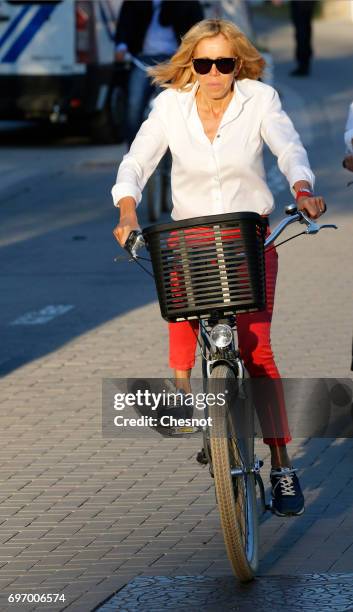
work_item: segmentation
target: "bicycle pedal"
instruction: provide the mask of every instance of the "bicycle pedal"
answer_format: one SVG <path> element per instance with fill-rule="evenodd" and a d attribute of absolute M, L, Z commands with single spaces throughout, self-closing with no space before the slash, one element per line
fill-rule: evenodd
<path fill-rule="evenodd" d="M 193 435 L 197 433 L 200 431 L 198 427 L 190 426 L 192 427 L 186 426 L 181 426 L 179 427 L 165 427 L 165 430 L 168 436 L 172 437 L 174 436 Z"/>
<path fill-rule="evenodd" d="M 198 427 L 192 426 L 182 426 L 178 427 L 175 427 L 174 430 L 174 434 L 177 435 L 189 434 L 190 435 L 194 434 L 199 433 L 200 429 Z"/>

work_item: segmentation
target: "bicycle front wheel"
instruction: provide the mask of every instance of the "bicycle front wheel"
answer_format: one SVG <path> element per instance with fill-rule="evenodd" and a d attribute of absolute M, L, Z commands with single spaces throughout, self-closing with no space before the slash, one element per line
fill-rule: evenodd
<path fill-rule="evenodd" d="M 227 402 L 225 406 L 209 406 L 209 416 L 212 420 L 212 425 L 210 438 L 211 458 L 215 484 L 217 500 L 224 540 L 227 552 L 233 571 L 241 582 L 249 582 L 254 578 L 258 563 L 258 516 L 254 473 L 248 469 L 254 466 L 254 438 L 239 437 L 235 429 L 236 417 L 236 406 L 230 406 Z M 235 385 L 236 379 L 233 371 L 225 363 L 217 366 L 212 370 L 210 384 L 213 393 L 225 392 L 228 386 Z M 235 418 L 231 418 L 230 407 L 235 413 Z M 238 475 L 234 474 L 237 469 Z"/>

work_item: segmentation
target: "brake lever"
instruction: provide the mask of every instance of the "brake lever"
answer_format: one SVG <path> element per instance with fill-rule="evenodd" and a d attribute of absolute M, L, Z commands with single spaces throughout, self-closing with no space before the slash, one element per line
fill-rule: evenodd
<path fill-rule="evenodd" d="M 322 229 L 329 228 L 338 229 L 338 226 L 334 224 L 322 224 L 324 225 L 320 225 L 319 228 Z"/>
<path fill-rule="evenodd" d="M 310 234 L 314 234 L 318 233 L 321 229 L 327 228 L 338 229 L 336 225 L 334 224 L 325 224 L 321 225 L 316 223 L 316 222 L 309 218 L 307 216 L 303 211 L 299 211 L 302 217 L 302 221 L 301 219 L 300 223 L 305 223 L 307 226 L 305 233 Z"/>
<path fill-rule="evenodd" d="M 310 234 L 314 234 L 318 233 L 321 229 L 330 228 L 334 229 L 338 229 L 338 227 L 334 224 L 326 224 L 320 225 L 314 222 L 310 222 L 310 223 L 305 231 L 305 233 Z"/>

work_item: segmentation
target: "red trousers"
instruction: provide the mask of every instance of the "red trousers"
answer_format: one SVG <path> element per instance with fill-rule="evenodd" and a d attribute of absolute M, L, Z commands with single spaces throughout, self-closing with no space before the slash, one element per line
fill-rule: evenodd
<path fill-rule="evenodd" d="M 291 440 L 288 427 L 283 389 L 271 346 L 270 333 L 276 281 L 278 269 L 278 255 L 274 248 L 265 253 L 266 281 L 266 291 L 267 297 L 266 310 L 259 312 L 238 314 L 236 318 L 239 347 L 241 356 L 251 378 L 263 377 L 271 379 L 277 379 L 276 383 L 266 388 L 265 393 L 261 393 L 258 386 L 258 398 L 254 397 L 254 402 L 263 431 L 269 432 L 269 423 L 275 422 L 274 430 L 283 432 L 281 438 L 277 435 L 264 437 L 264 443 L 274 445 L 283 445 Z M 185 371 L 191 369 L 195 363 L 195 356 L 199 326 L 198 320 L 169 323 L 169 364 L 171 368 Z M 271 398 L 266 399 L 266 394 L 271 388 Z"/>

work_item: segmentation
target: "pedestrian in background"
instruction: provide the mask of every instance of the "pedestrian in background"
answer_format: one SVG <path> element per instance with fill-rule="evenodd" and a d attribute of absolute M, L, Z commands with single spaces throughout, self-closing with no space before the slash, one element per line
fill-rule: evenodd
<path fill-rule="evenodd" d="M 290 0 L 290 15 L 295 31 L 295 57 L 297 64 L 296 68 L 290 72 L 290 76 L 301 77 L 307 77 L 310 73 L 310 66 L 313 53 L 312 46 L 312 22 L 316 0 Z M 272 0 L 273 4 L 278 6 L 283 4 L 283 0 Z"/>
<path fill-rule="evenodd" d="M 312 51 L 312 21 L 316 0 L 291 0 L 290 5 L 290 11 L 291 17 L 295 30 L 295 38 L 296 46 L 295 55 L 297 63 L 297 67 L 290 73 L 290 76 L 304 77 L 310 75 L 310 64 L 313 52 Z"/>
<path fill-rule="evenodd" d="M 127 51 L 137 57 L 145 64 L 149 66 L 168 60 L 174 54 L 180 43 L 182 36 L 197 22 L 203 19 L 203 9 L 201 3 L 197 0 L 143 0 L 137 2 L 133 0 L 125 0 L 122 4 L 118 19 L 115 38 L 116 44 L 116 51 L 115 58 L 117 62 L 125 61 Z M 129 146 L 130 146 L 142 122 L 146 105 L 153 91 L 153 87 L 147 74 L 138 67 L 133 66 L 129 77 L 126 124 L 126 138 Z"/>
<path fill-rule="evenodd" d="M 222 19 L 231 21 L 252 41 L 255 37 L 252 22 L 251 8 L 249 0 L 212 0 L 212 2 L 207 2 L 204 6 L 207 18 Z"/>

